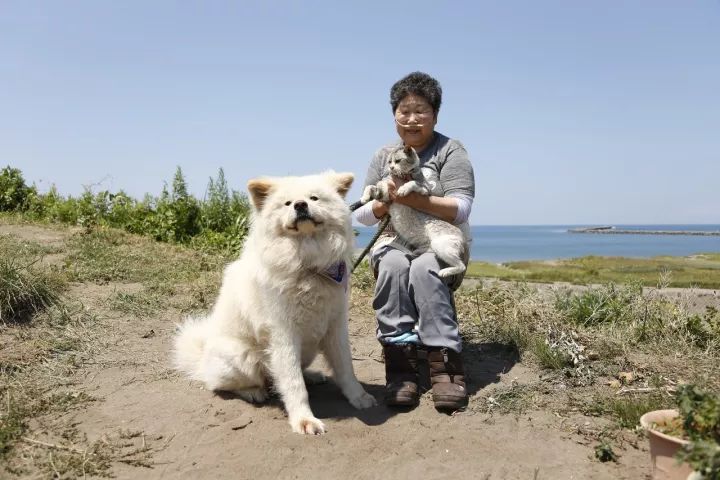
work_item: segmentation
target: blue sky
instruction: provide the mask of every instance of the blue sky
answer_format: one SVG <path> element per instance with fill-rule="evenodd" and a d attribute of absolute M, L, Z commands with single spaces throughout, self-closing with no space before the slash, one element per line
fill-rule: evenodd
<path fill-rule="evenodd" d="M 471 217 L 472 224 L 720 223 L 720 1 L 634 1 L 318 2 L 81 1 L 35 2 L 4 0 L 0 5 L 0 164 L 17 167 L 44 192 L 53 182 L 63 194 L 79 194 L 85 184 L 134 194 L 158 193 L 180 165 L 194 194 L 202 197 L 209 178 L 222 166 L 232 187 L 244 191 L 247 180 L 260 175 L 306 174 L 329 169 L 355 172 L 358 181 L 349 196 L 359 197 L 368 162 L 376 148 L 396 139 L 388 97 L 390 85 L 410 71 L 427 71 L 442 83 L 444 94 L 437 130 L 464 143 L 475 166 L 477 193 Z"/>

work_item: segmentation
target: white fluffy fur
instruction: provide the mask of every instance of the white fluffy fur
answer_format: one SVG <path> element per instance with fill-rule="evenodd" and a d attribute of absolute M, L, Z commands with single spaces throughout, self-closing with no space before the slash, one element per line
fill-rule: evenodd
<path fill-rule="evenodd" d="M 389 208 L 392 226 L 397 233 L 417 248 L 425 251 L 431 250 L 449 266 L 439 270 L 438 275 L 443 278 L 462 273 L 467 269 L 463 259 L 466 241 L 461 229 L 436 217 L 410 207 L 393 202 Z M 399 147 L 391 152 L 387 166 L 389 175 L 400 178 L 411 178 L 396 191 L 397 196 L 405 196 L 412 192 L 427 196 L 430 192 L 426 180 L 421 171 L 417 154 L 411 147 Z M 360 202 L 365 203 L 373 199 L 385 202 L 390 201 L 386 178 L 374 185 L 370 185 L 365 188 Z"/>
<path fill-rule="evenodd" d="M 334 380 L 352 405 L 357 408 L 366 408 L 375 404 L 375 399 L 364 391 L 354 375 L 348 336 L 347 294 L 342 286 L 318 273 L 340 260 L 350 262 L 353 245 L 353 237 L 348 209 L 343 199 L 353 180 L 353 175 L 328 172 L 321 175 L 252 180 L 248 186 L 254 206 L 253 223 L 239 259 L 227 266 L 218 298 L 210 315 L 204 318 L 190 319 L 181 327 L 175 341 L 174 359 L 176 367 L 194 379 L 204 382 L 208 389 L 233 392 L 249 402 L 261 402 L 267 399 L 269 385 L 278 391 L 284 403 L 292 430 L 298 433 L 316 434 L 325 432 L 326 426 L 311 412 L 303 372 L 320 350 L 324 353 L 333 371 Z"/>

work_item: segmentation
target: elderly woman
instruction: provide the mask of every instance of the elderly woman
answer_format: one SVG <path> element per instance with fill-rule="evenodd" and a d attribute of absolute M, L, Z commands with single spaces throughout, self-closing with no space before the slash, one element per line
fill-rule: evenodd
<path fill-rule="evenodd" d="M 468 401 L 462 360 L 460 354 L 462 346 L 451 292 L 463 278 L 445 281 L 437 275 L 441 263 L 434 253 L 417 250 L 389 228 L 373 250 L 370 260 L 377 277 L 373 306 L 377 319 L 377 336 L 383 347 L 386 371 L 385 404 L 396 406 L 415 406 L 419 399 L 417 360 L 419 347 L 427 350 L 434 405 L 441 410 L 456 410 L 465 407 Z M 386 176 L 386 164 L 389 153 L 400 145 L 413 147 L 419 156 L 423 174 L 433 188 L 429 197 L 414 193 L 401 197 L 394 194 L 404 181 L 395 177 L 389 182 L 390 201 L 400 203 L 460 226 L 469 242 L 469 228 L 467 223 L 475 193 L 473 168 L 462 144 L 435 131 L 441 101 L 442 91 L 438 81 L 423 72 L 413 72 L 395 83 L 390 90 L 390 101 L 400 142 L 379 149 L 370 162 L 365 185 L 373 185 Z M 375 200 L 356 210 L 356 218 L 365 225 L 373 225 L 388 212 L 388 205 Z"/>

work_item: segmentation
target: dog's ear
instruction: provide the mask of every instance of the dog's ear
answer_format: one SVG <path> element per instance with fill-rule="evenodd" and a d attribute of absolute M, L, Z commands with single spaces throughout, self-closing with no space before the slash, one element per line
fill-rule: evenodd
<path fill-rule="evenodd" d="M 353 182 L 354 178 L 354 174 L 350 173 L 330 173 L 331 180 L 335 188 L 340 195 L 344 198 L 349 190 Z"/>
<path fill-rule="evenodd" d="M 248 190 L 251 196 L 252 203 L 258 211 L 262 209 L 264 203 L 267 197 L 272 190 L 274 186 L 273 182 L 271 180 L 264 178 L 253 179 L 248 182 Z"/>

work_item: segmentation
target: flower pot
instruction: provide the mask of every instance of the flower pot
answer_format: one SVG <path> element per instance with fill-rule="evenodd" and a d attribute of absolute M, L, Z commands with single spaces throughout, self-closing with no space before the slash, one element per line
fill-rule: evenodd
<path fill-rule="evenodd" d="M 693 469 L 685 463 L 679 463 L 674 456 L 677 451 L 683 446 L 688 444 L 689 442 L 685 440 L 665 434 L 653 428 L 653 424 L 663 424 L 679 415 L 678 410 L 659 410 L 646 413 L 640 418 L 641 426 L 646 429 L 649 439 L 650 449 L 652 464 L 652 480 L 685 480 L 693 473 Z"/>

